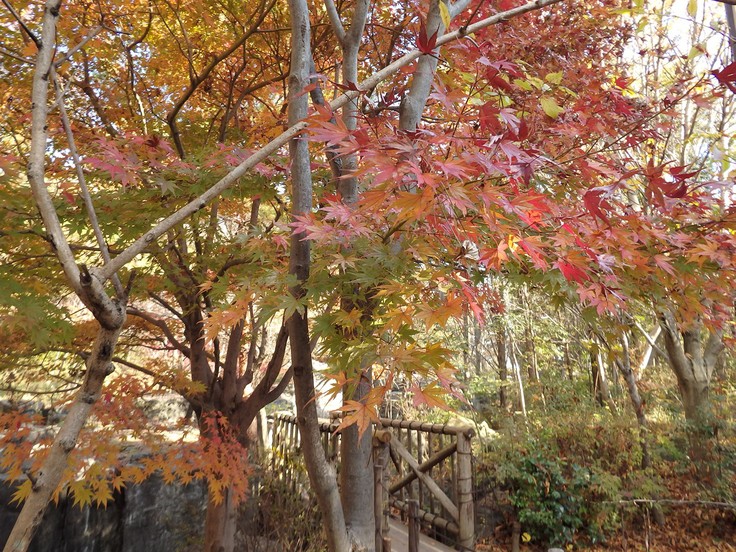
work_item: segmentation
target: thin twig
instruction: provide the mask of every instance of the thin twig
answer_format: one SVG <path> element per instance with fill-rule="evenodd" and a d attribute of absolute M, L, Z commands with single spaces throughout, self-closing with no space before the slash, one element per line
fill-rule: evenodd
<path fill-rule="evenodd" d="M 106 265 L 110 263 L 111 259 L 107 244 L 99 224 L 93 202 L 86 183 L 86 180 L 79 155 L 76 146 L 73 134 L 64 103 L 64 91 L 60 84 L 57 74 L 53 69 L 51 71 L 57 97 L 57 102 L 63 126 L 66 133 L 69 148 L 75 167 L 82 197 L 84 201 L 93 230 L 103 259 Z M 118 298 L 122 299 L 125 295 L 125 291 L 116 272 L 111 277 Z"/>
<path fill-rule="evenodd" d="M 33 64 L 33 61 L 15 53 L 1 45 L 0 46 L 0 53 L 15 60 L 25 64 Z"/>
<path fill-rule="evenodd" d="M 87 44 L 87 43 L 104 29 L 103 25 L 99 25 L 94 28 L 77 44 L 68 51 L 63 58 L 55 62 L 55 68 L 60 66 L 67 61 L 70 60 L 73 55 Z"/>
<path fill-rule="evenodd" d="M 614 504 L 627 505 L 625 504 L 641 505 L 664 504 L 676 506 L 707 506 L 716 508 L 731 509 L 736 510 L 736 502 L 725 502 L 701 500 L 660 499 L 628 499 L 630 500 L 608 501 L 602 501 L 603 504 Z"/>
<path fill-rule="evenodd" d="M 11 14 L 16 20 L 19 24 L 23 30 L 28 36 L 36 45 L 40 50 L 40 41 L 38 37 L 31 31 L 22 19 L 17 11 L 13 7 L 8 0 L 2 0 L 3 4 L 7 7 Z"/>

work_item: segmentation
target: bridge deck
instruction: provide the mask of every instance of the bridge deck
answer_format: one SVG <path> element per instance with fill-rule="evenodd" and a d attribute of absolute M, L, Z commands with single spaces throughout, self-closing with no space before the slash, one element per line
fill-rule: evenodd
<path fill-rule="evenodd" d="M 390 519 L 389 524 L 390 528 L 389 535 L 391 539 L 391 552 L 408 552 L 408 528 L 398 520 Z M 431 539 L 424 534 L 420 534 L 419 552 L 454 552 L 454 549 L 440 543 Z"/>

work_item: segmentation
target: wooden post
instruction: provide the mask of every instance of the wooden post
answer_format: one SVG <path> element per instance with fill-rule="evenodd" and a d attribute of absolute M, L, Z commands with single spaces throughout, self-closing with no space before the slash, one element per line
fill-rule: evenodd
<path fill-rule="evenodd" d="M 521 527 L 521 525 L 519 521 L 515 519 L 513 523 L 512 530 L 512 552 L 520 552 Z M 549 550 L 554 550 L 553 548 Z"/>
<path fill-rule="evenodd" d="M 375 529 L 375 548 L 376 552 L 383 552 L 383 466 L 380 452 L 380 448 L 374 445 L 374 507 Z"/>
<path fill-rule="evenodd" d="M 421 471 L 417 460 L 411 456 L 410 452 L 397 440 L 392 442 L 391 447 L 409 466 L 414 472 L 421 483 L 425 485 L 430 492 L 439 500 L 443 507 L 451 516 L 453 521 L 458 521 L 459 515 L 458 507 L 450 500 L 438 484 Z"/>
<path fill-rule="evenodd" d="M 373 442 L 374 464 L 374 506 L 375 528 L 375 540 L 376 552 L 390 552 L 390 539 L 388 539 L 389 527 L 388 520 L 389 506 L 388 501 L 387 468 L 390 461 L 389 452 L 389 447 L 392 437 L 391 431 L 379 429 L 374 432 Z"/>
<path fill-rule="evenodd" d="M 474 550 L 475 546 L 474 523 L 474 508 L 472 490 L 472 453 L 471 442 L 474 432 L 471 428 L 457 433 L 457 474 L 458 496 L 458 524 L 459 528 L 458 545 L 463 550 Z"/>
<path fill-rule="evenodd" d="M 409 519 L 408 532 L 408 552 L 419 552 L 419 534 L 420 530 L 419 513 L 419 503 L 417 499 L 408 499 L 408 515 Z"/>

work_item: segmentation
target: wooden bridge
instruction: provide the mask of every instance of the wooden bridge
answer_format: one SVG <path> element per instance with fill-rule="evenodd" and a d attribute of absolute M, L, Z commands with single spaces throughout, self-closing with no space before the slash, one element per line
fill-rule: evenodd
<path fill-rule="evenodd" d="M 471 441 L 474 433 L 472 428 L 382 418 L 373 433 L 373 459 L 375 488 L 376 552 L 410 552 L 427 551 L 474 550 L 474 511 L 472 491 L 472 464 Z M 299 456 L 299 434 L 295 416 L 282 414 L 271 416 L 272 469 L 285 478 L 299 479 L 295 461 Z M 339 421 L 322 420 L 320 426 L 328 459 L 339 469 L 340 434 L 335 432 Z M 308 484 L 302 474 L 300 484 Z"/>

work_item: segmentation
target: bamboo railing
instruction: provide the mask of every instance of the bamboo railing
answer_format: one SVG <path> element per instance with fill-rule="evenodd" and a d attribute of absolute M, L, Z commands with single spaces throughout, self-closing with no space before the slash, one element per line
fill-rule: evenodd
<path fill-rule="evenodd" d="M 471 443 L 474 433 L 473 428 L 382 418 L 379 425 L 373 429 L 376 529 L 376 551 L 389 552 L 388 518 L 392 510 L 410 523 L 411 534 L 419 523 L 443 540 L 453 542 L 459 550 L 474 550 L 474 510 L 472 492 L 472 458 Z M 297 459 L 299 452 L 299 435 L 295 416 L 286 414 L 271 415 L 272 470 L 296 489 L 296 485 L 309 484 L 304 471 Z M 327 457 L 339 467 L 339 433 L 335 433 L 339 421 L 322 420 L 320 426 Z"/>

